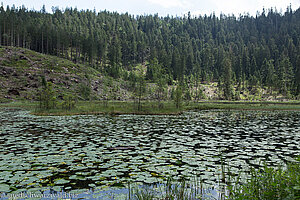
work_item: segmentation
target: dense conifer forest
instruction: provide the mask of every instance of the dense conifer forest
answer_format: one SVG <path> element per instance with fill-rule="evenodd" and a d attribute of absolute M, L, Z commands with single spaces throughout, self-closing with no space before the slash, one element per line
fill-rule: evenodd
<path fill-rule="evenodd" d="M 62 9 L 52 7 L 52 14 L 46 12 L 44 7 L 39 11 L 29 10 L 24 7 L 20 8 L 12 7 L 3 8 L 3 5 L 0 9 L 0 46 L 13 46 L 27 48 L 41 53 L 48 54 L 68 59 L 74 62 L 91 66 L 97 70 L 112 77 L 127 80 L 139 81 L 132 72 L 135 66 L 140 65 L 147 66 L 145 81 L 154 82 L 158 85 L 181 83 L 185 84 L 217 82 L 224 92 L 224 99 L 236 99 L 235 93 L 241 92 L 248 87 L 266 87 L 270 92 L 275 91 L 287 96 L 295 97 L 300 94 L 300 8 L 292 10 L 291 6 L 281 13 L 273 9 L 263 10 L 255 16 L 246 15 L 234 16 L 222 15 L 218 16 L 214 14 L 194 17 L 189 14 L 182 17 L 175 17 L 171 16 L 161 17 L 157 15 L 134 16 L 127 13 L 123 14 L 105 11 L 80 10 L 72 8 Z"/>

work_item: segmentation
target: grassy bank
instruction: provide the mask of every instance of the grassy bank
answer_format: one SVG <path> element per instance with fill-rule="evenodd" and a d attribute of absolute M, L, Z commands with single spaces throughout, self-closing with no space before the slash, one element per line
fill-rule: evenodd
<path fill-rule="evenodd" d="M 163 104 L 163 107 L 158 107 L 156 102 L 143 102 L 140 110 L 138 110 L 137 103 L 133 102 L 125 102 L 117 101 L 109 102 L 97 101 L 87 102 L 81 101 L 83 102 L 78 102 L 74 108 L 70 110 L 54 109 L 47 111 L 35 110 L 34 113 L 38 115 L 56 114 L 60 115 L 93 114 L 116 114 L 114 115 L 123 114 L 153 114 L 158 115 L 158 114 L 162 115 L 179 114 L 182 112 L 181 109 L 176 109 L 172 103 L 167 102 Z"/>
<path fill-rule="evenodd" d="M 276 110 L 300 110 L 300 101 L 280 102 L 272 102 L 264 101 L 260 102 L 246 101 L 217 101 L 211 102 L 207 101 L 205 102 L 201 102 L 191 103 L 185 106 L 185 110 L 207 110 L 211 109 L 238 110 L 271 110 L 269 111 Z"/>
<path fill-rule="evenodd" d="M 130 101 L 126 102 L 120 101 L 112 101 L 108 102 L 102 101 L 80 101 L 76 103 L 75 107 L 69 110 L 57 108 L 58 109 L 43 110 L 39 110 L 39 102 L 30 102 L 22 101 L 24 102 L 18 101 L 20 102 L 6 103 L 0 104 L 0 107 L 21 108 L 30 110 L 33 114 L 38 115 L 69 115 L 92 114 L 116 114 L 114 115 L 123 114 L 136 114 L 169 115 L 173 115 L 182 113 L 183 108 L 176 108 L 172 102 L 166 102 L 162 103 L 162 106 L 158 106 L 158 102 L 142 102 L 140 111 L 138 108 L 137 103 Z"/>
<path fill-rule="evenodd" d="M 13 107 L 26 109 L 30 110 L 33 114 L 40 115 L 68 115 L 91 114 L 142 114 L 169 115 L 180 114 L 184 111 L 193 110 L 208 110 L 212 109 L 217 110 L 284 110 L 300 110 L 300 101 L 286 102 L 245 102 L 239 101 L 235 102 L 223 101 L 219 101 L 211 102 L 207 101 L 203 102 L 185 102 L 180 108 L 176 108 L 174 102 L 169 101 L 163 102 L 159 105 L 159 103 L 155 101 L 146 101 L 142 102 L 141 110 L 138 110 L 137 103 L 130 101 L 112 101 L 108 102 L 102 101 L 80 101 L 76 103 L 75 107 L 69 110 L 57 108 L 58 109 L 44 110 L 39 110 L 39 102 L 21 101 L 15 101 L 17 102 L 5 103 L 0 104 L 0 107 Z"/>

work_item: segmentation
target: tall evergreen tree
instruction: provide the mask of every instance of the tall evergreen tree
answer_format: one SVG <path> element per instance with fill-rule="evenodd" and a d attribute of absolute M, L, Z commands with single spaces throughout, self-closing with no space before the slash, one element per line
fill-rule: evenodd
<path fill-rule="evenodd" d="M 224 89 L 224 98 L 227 100 L 231 100 L 233 96 L 232 91 L 232 67 L 231 60 L 228 58 L 224 58 L 223 63 L 224 69 L 223 74 L 224 86 L 223 91 Z"/>
<path fill-rule="evenodd" d="M 269 60 L 265 59 L 263 66 L 264 64 L 264 72 L 263 70 L 265 78 L 264 82 L 265 84 L 265 85 L 269 87 L 272 94 L 272 88 L 276 86 L 276 75 L 274 65 L 274 61 L 273 59 Z"/>
<path fill-rule="evenodd" d="M 293 72 L 293 68 L 289 59 L 289 58 L 284 55 L 283 54 L 280 60 L 279 67 L 279 75 L 278 73 L 279 81 L 279 88 L 281 92 L 285 95 L 288 93 L 292 83 L 293 75 L 292 77 Z"/>

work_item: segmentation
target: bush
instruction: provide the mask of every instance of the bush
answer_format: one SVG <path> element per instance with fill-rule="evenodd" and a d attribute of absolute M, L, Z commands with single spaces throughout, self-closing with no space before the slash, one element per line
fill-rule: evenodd
<path fill-rule="evenodd" d="M 62 105 L 62 109 L 69 110 L 73 109 L 75 106 L 76 101 L 74 96 L 70 94 L 65 94 L 63 98 L 63 101 L 61 105 Z"/>
<path fill-rule="evenodd" d="M 53 89 L 53 86 L 51 82 L 46 82 L 48 83 L 43 83 L 43 86 L 41 90 L 40 88 L 40 93 L 39 97 L 40 103 L 39 105 L 41 110 L 49 110 L 55 108 L 56 108 L 57 104 L 57 99 L 55 95 L 54 95 L 55 93 Z"/>
<path fill-rule="evenodd" d="M 80 83 L 79 90 L 80 94 L 81 94 L 83 99 L 86 100 L 90 100 L 91 92 L 92 92 L 91 89 L 90 84 L 86 84 L 82 83 L 81 85 Z"/>
<path fill-rule="evenodd" d="M 176 108 L 178 109 L 182 108 L 182 90 L 180 86 L 177 86 L 175 90 L 173 95 L 174 99 L 173 98 Z"/>

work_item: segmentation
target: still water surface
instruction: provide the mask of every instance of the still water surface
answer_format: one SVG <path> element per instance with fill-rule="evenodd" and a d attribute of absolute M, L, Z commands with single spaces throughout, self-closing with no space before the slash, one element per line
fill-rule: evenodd
<path fill-rule="evenodd" d="M 221 169 L 221 160 L 235 173 L 246 171 L 251 167 L 257 168 L 266 164 L 273 166 L 283 165 L 288 161 L 292 160 L 296 155 L 300 155 L 300 112 L 294 111 L 211 111 L 187 112 L 179 116 L 146 116 L 122 115 L 113 117 L 103 115 L 95 116 L 91 115 L 79 116 L 41 117 L 30 115 L 27 111 L 12 109 L 1 109 L 0 117 L 0 192 L 21 194 L 25 192 L 32 193 L 50 194 L 56 191 L 63 191 L 73 194 L 90 195 L 99 194 L 99 199 L 102 194 L 109 195 L 126 195 L 127 189 L 113 189 L 111 186 L 127 186 L 128 182 L 145 184 L 155 184 L 161 182 L 163 177 L 173 177 L 173 179 L 179 179 L 183 177 L 200 177 L 208 187 L 218 185 Z M 103 186 L 109 186 L 104 192 Z"/>

